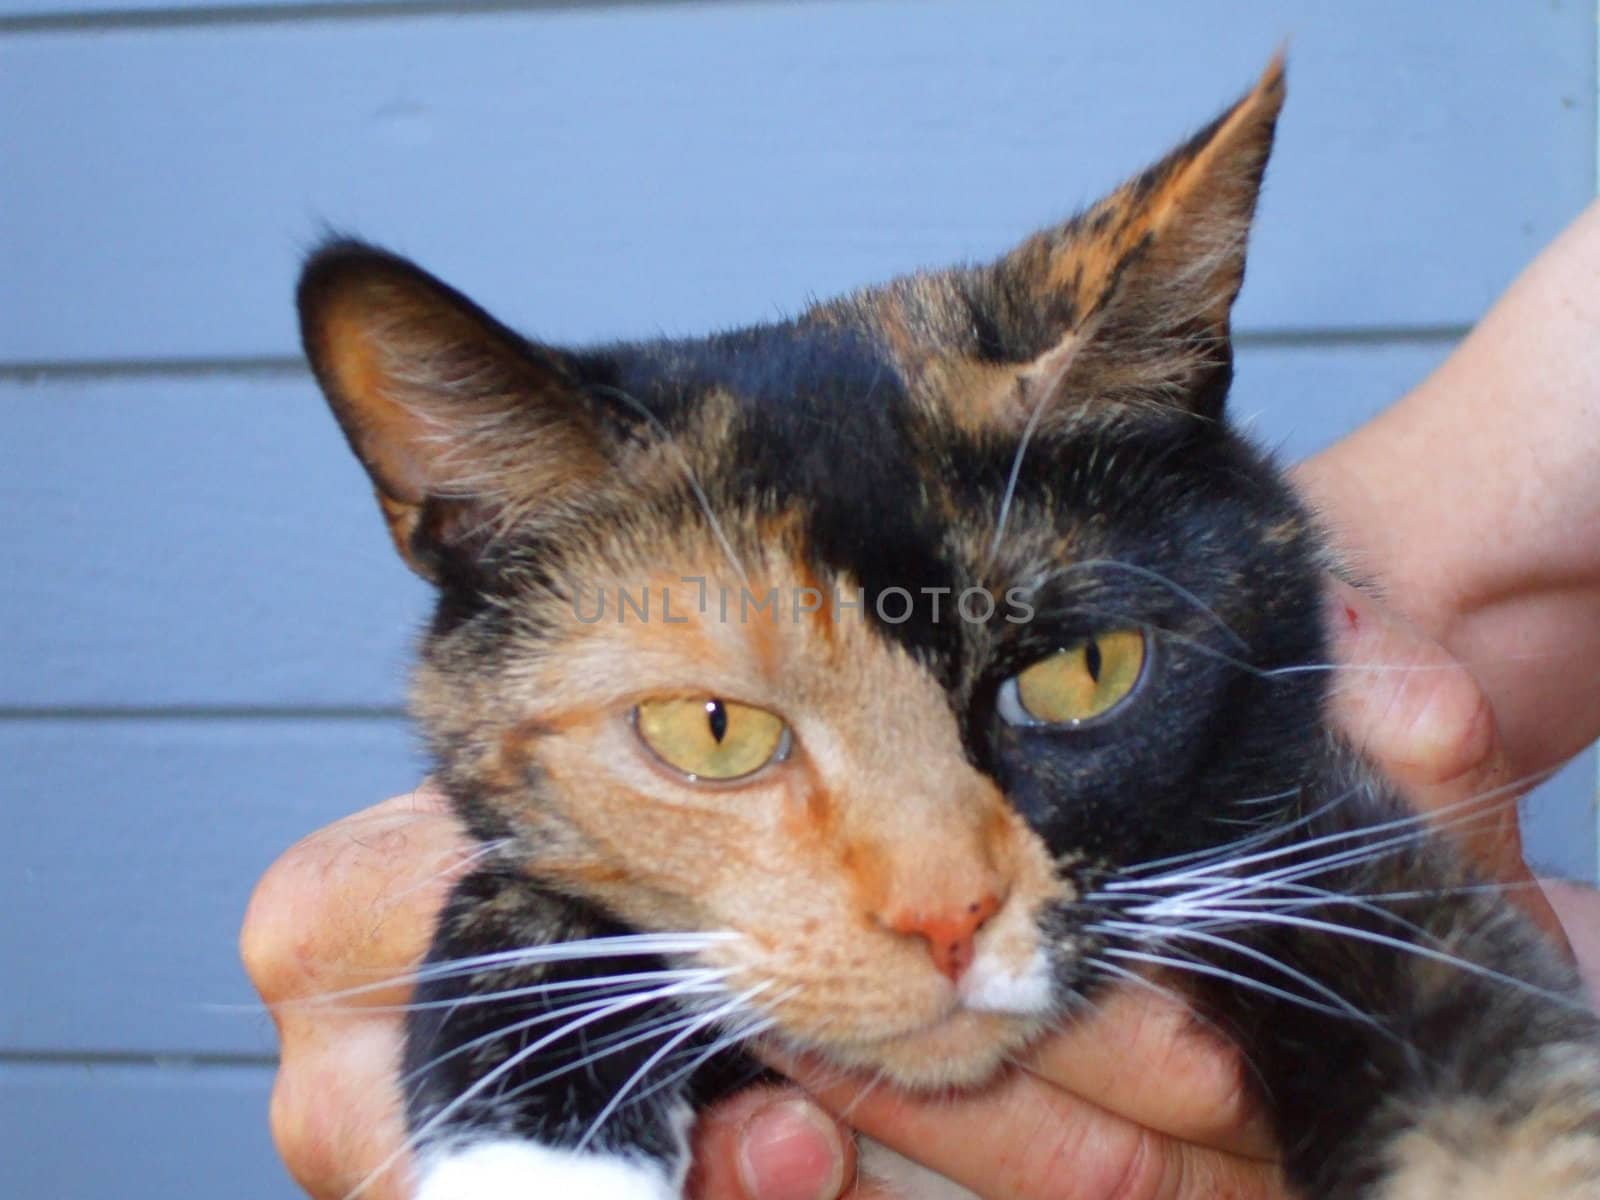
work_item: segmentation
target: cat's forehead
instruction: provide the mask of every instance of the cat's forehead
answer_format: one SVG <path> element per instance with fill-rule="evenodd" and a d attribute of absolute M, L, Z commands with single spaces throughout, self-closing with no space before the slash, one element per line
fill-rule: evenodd
<path fill-rule="evenodd" d="M 729 538 L 762 550 L 781 527 L 808 569 L 848 580 L 871 597 L 887 592 L 955 595 L 976 586 L 998 594 L 1081 555 L 1103 551 L 1107 500 L 1126 510 L 1131 498 L 1107 479 L 1108 468 L 1130 477 L 1193 432 L 1193 421 L 1111 405 L 1081 404 L 1078 416 L 1041 428 L 970 425 L 950 415 L 970 406 L 963 388 L 1015 382 L 1018 368 L 948 353 L 938 373 L 914 363 L 882 335 L 887 303 L 875 297 L 869 305 L 833 306 L 829 318 L 747 330 L 701 341 L 640 347 L 623 362 L 619 384 L 671 424 L 626 474 L 638 487 L 623 504 L 635 529 L 653 529 L 664 553 L 687 519 L 711 544 Z M 890 630 L 895 640 L 921 650 L 952 641 L 909 620 Z"/>
<path fill-rule="evenodd" d="M 942 433 L 1017 441 L 1025 424 L 1013 411 L 1023 402 L 1024 366 L 999 339 L 984 312 L 996 283 L 979 272 L 946 271 L 911 275 L 812 307 L 798 318 L 700 338 L 611 347 L 608 365 L 632 394 L 649 398 L 653 412 L 677 424 L 701 407 L 731 399 L 751 435 L 792 448 L 817 444 L 865 459 L 888 459 L 909 448 L 937 454 Z M 1114 415 L 1114 405 L 1090 406 L 1075 419 Z M 1057 422 L 1069 406 L 1058 401 L 1050 406 Z"/>
<path fill-rule="evenodd" d="M 816 572 L 794 542 L 777 536 L 761 547 L 719 545 L 715 540 L 683 537 L 655 563 L 632 571 L 600 568 L 563 600 L 550 625 L 559 625 L 557 653 L 538 656 L 537 703 L 567 714 L 589 706 L 605 708 L 644 697 L 710 691 L 789 712 L 847 710 L 894 726 L 948 727 L 948 702 L 932 672 L 885 633 L 870 598 L 847 576 Z M 929 725 L 941 711 L 947 720 Z"/>

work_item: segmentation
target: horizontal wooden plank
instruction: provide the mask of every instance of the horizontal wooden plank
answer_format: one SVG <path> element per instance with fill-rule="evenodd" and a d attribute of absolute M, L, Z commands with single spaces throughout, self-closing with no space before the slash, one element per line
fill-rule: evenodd
<path fill-rule="evenodd" d="M 0 851 L 0 956 L 9 977 L 29 982 L 0 996 L 0 1051 L 238 1054 L 271 1052 L 273 1035 L 237 964 L 236 933 L 253 882 L 281 851 L 311 829 L 411 786 L 420 771 L 402 723 L 351 721 L 0 721 L 0 811 L 15 815 Z M 1529 856 L 1543 868 L 1583 879 L 1595 878 L 1595 758 L 1591 751 L 1545 788 L 1531 806 Z"/>
<path fill-rule="evenodd" d="M 0 385 L 8 432 L 0 442 L 0 510 L 28 515 L 8 527 L 8 582 L 0 597 L 0 707 L 193 706 L 380 706 L 400 703 L 412 633 L 426 612 L 427 591 L 394 557 L 364 479 L 307 376 L 115 379 Z M 1234 411 L 1293 458 L 1314 449 L 1388 403 L 1421 377 L 1448 348 L 1440 344 L 1246 349 L 1240 354 Z"/>
<path fill-rule="evenodd" d="M 13 430 L 0 446 L 0 493 L 7 511 L 36 514 L 9 533 L 12 579 L 0 599 L 0 658 L 14 668 L 0 673 L 0 703 L 15 705 L 394 705 L 401 699 L 411 633 L 425 612 L 426 590 L 393 555 L 366 481 L 308 377 L 113 381 L 7 388 L 0 394 Z"/>
<path fill-rule="evenodd" d="M 270 1020 L 258 1008 L 238 961 L 237 932 L 253 883 L 280 852 L 314 828 L 414 785 L 422 769 L 403 721 L 0 720 L 0 810 L 12 817 L 0 854 L 0 892 L 8 918 L 0 924 L 0 955 L 8 979 L 29 981 L 0 996 L 0 1051 L 269 1053 L 275 1048 Z"/>
<path fill-rule="evenodd" d="M 1442 21 L 1433 8 L 1375 0 L 1259 6 L 1233 0 L 1137 5 L 864 0 L 859 3 L 634 6 L 381 21 L 14 35 L 0 40 L 0 160 L 9 163 L 0 262 L 11 302 L 0 326 L 0 362 L 283 355 L 295 346 L 289 297 L 298 257 L 326 222 L 411 252 L 517 324 L 556 340 L 699 330 L 756 319 L 894 272 L 993 252 L 1088 200 L 1199 125 L 1251 82 L 1272 50 L 1293 34 L 1292 93 L 1268 187 L 1240 322 L 1248 328 L 1441 326 L 1468 322 L 1593 194 L 1593 15 L 1583 4 L 1464 5 Z"/>
<path fill-rule="evenodd" d="M 72 1200 L 118 1197 L 122 1200 L 191 1200 L 244 1195 L 256 1200 L 305 1200 L 276 1158 L 268 1131 L 267 1110 L 272 1074 L 266 1067 L 207 1068 L 199 1070 L 90 1064 L 62 1066 L 0 1063 L 0 1196 Z"/>

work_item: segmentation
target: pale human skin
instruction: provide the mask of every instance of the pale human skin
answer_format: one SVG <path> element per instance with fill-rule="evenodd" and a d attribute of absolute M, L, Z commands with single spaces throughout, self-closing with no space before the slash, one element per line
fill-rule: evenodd
<path fill-rule="evenodd" d="M 1600 894 L 1549 881 L 1536 888 L 1523 865 L 1511 794 L 1600 735 L 1600 262 L 1600 205 L 1593 206 L 1538 258 L 1438 371 L 1383 415 L 1298 469 L 1298 479 L 1361 572 L 1384 583 L 1387 606 L 1336 583 L 1329 587 L 1337 659 L 1334 718 L 1424 809 L 1438 810 L 1495 788 L 1505 791 L 1504 819 L 1469 847 L 1553 933 L 1564 931 L 1593 990 L 1600 990 Z M 1115 997 L 1094 1021 L 1048 1038 L 1027 1065 L 967 1098 L 921 1099 L 804 1062 L 777 1063 L 803 1086 L 753 1089 L 727 1100 L 699 1123 L 693 1189 L 700 1200 L 886 1200 L 886 1193 L 856 1178 L 850 1124 L 991 1200 L 1278 1200 L 1285 1196 L 1269 1139 L 1232 1053 L 1176 1005 L 1140 990 Z M 436 793 L 424 787 L 319 830 L 287 852 L 258 884 L 241 936 L 246 968 L 277 1019 L 284 1057 L 272 1101 L 272 1133 L 291 1173 L 316 1200 L 340 1200 L 399 1149 L 404 1134 L 395 1081 L 403 983 L 328 1007 L 295 1003 L 403 971 L 423 955 L 437 909 L 472 850 Z M 409 1164 L 402 1155 L 362 1193 L 376 1200 L 402 1198 Z"/>

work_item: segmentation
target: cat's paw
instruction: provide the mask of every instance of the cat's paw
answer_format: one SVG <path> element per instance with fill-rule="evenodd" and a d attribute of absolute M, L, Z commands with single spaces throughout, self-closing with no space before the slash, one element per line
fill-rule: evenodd
<path fill-rule="evenodd" d="M 648 1159 L 589 1153 L 509 1139 L 495 1139 L 438 1150 L 424 1158 L 415 1200 L 563 1200 L 569 1196 L 586 1200 L 680 1200 L 681 1188 L 670 1179 L 666 1166 Z"/>

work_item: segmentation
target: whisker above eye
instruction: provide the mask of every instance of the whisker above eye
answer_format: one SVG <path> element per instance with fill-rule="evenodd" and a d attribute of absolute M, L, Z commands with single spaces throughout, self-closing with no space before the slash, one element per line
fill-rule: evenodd
<path fill-rule="evenodd" d="M 1033 405 L 1014 454 L 998 513 L 987 557 L 981 575 L 986 578 L 1000 551 L 1006 526 L 1015 500 L 1016 491 L 1024 459 L 1052 395 L 1046 387 Z"/>
<path fill-rule="evenodd" d="M 1192 606 L 1197 611 L 1208 618 L 1242 653 L 1250 653 L 1249 644 L 1211 607 L 1193 592 L 1157 571 L 1132 563 L 1115 559 L 1087 559 L 1056 567 L 1028 584 L 1029 589 L 1034 590 L 1057 578 L 1081 571 L 1106 570 L 1120 570 L 1157 584 Z M 1092 611 L 1091 607 L 1081 611 Z"/>
<path fill-rule="evenodd" d="M 749 577 L 722 524 L 711 507 L 708 496 L 679 442 L 648 407 L 623 389 L 608 385 L 590 384 L 595 393 L 621 402 L 637 415 L 643 418 L 662 438 L 663 442 L 677 458 L 683 470 L 686 481 L 722 552 L 742 583 L 749 586 Z"/>

